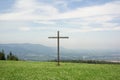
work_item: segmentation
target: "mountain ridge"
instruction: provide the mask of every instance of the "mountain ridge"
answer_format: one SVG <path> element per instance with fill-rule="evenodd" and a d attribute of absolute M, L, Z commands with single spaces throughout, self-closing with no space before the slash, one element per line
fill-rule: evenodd
<path fill-rule="evenodd" d="M 55 60 L 57 57 L 56 49 L 55 47 L 51 47 L 40 44 L 23 43 L 22 43 L 11 43 L 7 44 L 0 44 L 0 49 L 1 51 L 3 49 L 7 55 L 10 51 L 21 59 L 26 60 L 38 60 L 42 61 L 47 60 Z M 120 52 L 118 51 L 111 51 L 107 50 L 109 51 L 93 50 L 74 50 L 63 48 L 62 49 L 61 47 L 60 52 L 61 59 L 74 59 L 72 60 L 81 59 L 91 59 L 106 60 L 120 60 Z"/>

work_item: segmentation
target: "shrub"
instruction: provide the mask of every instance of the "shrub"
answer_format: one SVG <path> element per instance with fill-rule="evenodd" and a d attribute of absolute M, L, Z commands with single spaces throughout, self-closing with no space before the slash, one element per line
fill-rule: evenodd
<path fill-rule="evenodd" d="M 0 60 L 5 60 L 5 56 L 4 51 L 3 49 L 1 53 L 0 51 Z"/>

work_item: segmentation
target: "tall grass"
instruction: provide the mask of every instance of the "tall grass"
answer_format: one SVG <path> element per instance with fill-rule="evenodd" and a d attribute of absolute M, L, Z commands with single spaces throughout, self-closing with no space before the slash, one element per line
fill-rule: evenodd
<path fill-rule="evenodd" d="M 0 80 L 120 80 L 120 65 L 118 64 L 92 64 L 76 63 L 61 63 L 61 66 L 57 66 L 55 62 L 37 62 L 21 61 L 0 61 Z"/>

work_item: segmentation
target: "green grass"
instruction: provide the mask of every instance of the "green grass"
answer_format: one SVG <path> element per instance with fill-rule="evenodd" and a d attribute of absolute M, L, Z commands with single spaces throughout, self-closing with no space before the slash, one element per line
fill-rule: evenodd
<path fill-rule="evenodd" d="M 91 64 L 75 63 L 61 63 L 61 66 L 56 66 L 56 63 L 52 62 L 38 62 L 22 61 L 0 61 L 0 80 L 120 80 L 120 65 L 118 64 Z"/>

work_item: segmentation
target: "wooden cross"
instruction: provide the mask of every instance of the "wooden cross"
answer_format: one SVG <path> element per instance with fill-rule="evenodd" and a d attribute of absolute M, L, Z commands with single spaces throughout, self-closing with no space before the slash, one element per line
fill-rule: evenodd
<path fill-rule="evenodd" d="M 57 60 L 58 64 L 56 65 L 60 66 L 60 46 L 59 48 L 60 44 L 60 40 L 58 40 L 62 38 L 63 39 L 68 39 L 70 37 L 60 37 L 60 34 L 58 30 L 57 32 L 57 37 L 49 37 L 47 38 L 53 39 L 57 39 Z"/>

